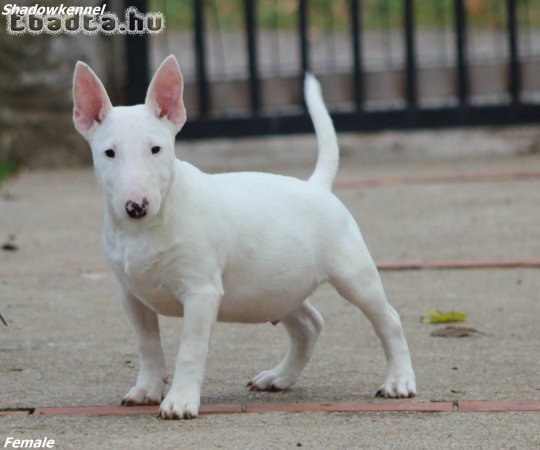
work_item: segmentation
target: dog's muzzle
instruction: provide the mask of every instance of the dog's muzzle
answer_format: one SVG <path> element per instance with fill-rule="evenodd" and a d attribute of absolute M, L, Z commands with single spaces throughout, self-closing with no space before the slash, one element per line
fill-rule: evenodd
<path fill-rule="evenodd" d="M 146 197 L 143 197 L 141 205 L 130 200 L 126 202 L 125 208 L 128 215 L 132 218 L 136 219 L 144 217 L 147 213 L 147 210 L 149 203 Z"/>

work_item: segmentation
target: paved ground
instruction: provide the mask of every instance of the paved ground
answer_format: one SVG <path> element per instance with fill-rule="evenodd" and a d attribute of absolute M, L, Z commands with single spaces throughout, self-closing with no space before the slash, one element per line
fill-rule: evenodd
<path fill-rule="evenodd" d="M 137 376 L 137 358 L 112 277 L 106 271 L 99 244 L 101 215 L 100 196 L 91 169 L 24 173 L 0 188 L 0 245 L 13 237 L 18 252 L 0 251 L 0 312 L 10 325 L 0 327 L 0 408 L 24 407 L 116 405 Z M 469 156 L 428 160 L 391 158 L 376 160 L 345 157 L 336 193 L 356 216 L 375 259 L 381 263 L 408 261 L 540 260 L 540 156 L 497 154 L 476 159 Z M 495 269 L 457 270 L 384 271 L 382 275 L 390 301 L 400 311 L 416 367 L 419 395 L 413 402 L 480 400 L 540 400 L 540 326 L 540 272 L 538 268 Z M 14 415 L 0 417 L 0 444 L 8 436 L 56 439 L 57 448 L 293 448 L 301 445 L 306 448 L 538 448 L 540 444 L 540 413 L 534 412 L 473 413 L 455 412 L 433 413 L 294 413 L 273 412 L 261 414 L 207 415 L 190 422 L 164 422 L 149 416 L 58 416 Z M 313 300 L 327 321 L 311 362 L 299 382 L 288 392 L 272 394 L 248 392 L 243 385 L 251 376 L 276 363 L 285 351 L 287 342 L 281 326 L 216 325 L 202 399 L 204 405 L 226 404 L 259 405 L 304 402 L 370 402 L 384 374 L 383 353 L 366 319 L 328 287 L 321 287 Z M 418 322 L 422 312 L 434 308 L 463 311 L 468 315 L 467 325 L 486 333 L 476 337 L 452 339 L 430 337 L 430 332 L 437 327 Z M 172 368 L 181 328 L 180 320 L 161 320 L 168 367 Z M 274 170 L 303 176 L 309 173 L 310 164 L 298 163 Z M 485 179 L 479 174 L 496 174 Z"/>

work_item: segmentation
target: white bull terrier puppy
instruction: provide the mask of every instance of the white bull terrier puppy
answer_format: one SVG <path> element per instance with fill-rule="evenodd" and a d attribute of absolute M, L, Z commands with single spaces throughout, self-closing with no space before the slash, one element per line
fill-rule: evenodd
<path fill-rule="evenodd" d="M 78 61 L 74 75 L 74 125 L 91 146 L 97 178 L 102 188 L 104 207 L 103 245 L 107 260 L 120 285 L 125 309 L 134 332 L 140 358 L 140 370 L 136 383 L 122 400 L 122 405 L 161 404 L 160 417 L 168 419 L 192 418 L 197 416 L 211 332 L 215 321 L 248 323 L 281 322 L 289 333 L 290 347 L 284 358 L 274 369 L 261 372 L 248 383 L 251 390 L 286 390 L 296 381 L 309 360 L 323 324 L 322 315 L 307 301 L 315 289 L 324 282 L 330 282 L 344 298 L 359 308 L 371 322 L 382 343 L 387 361 L 386 379 L 377 392 L 378 396 L 398 398 L 415 396 L 416 386 L 409 351 L 398 314 L 387 300 L 375 265 L 367 249 L 355 220 L 331 190 L 338 166 L 339 152 L 334 128 L 323 100 L 319 84 L 312 75 L 305 76 L 305 97 L 318 140 L 318 159 L 314 173 L 307 181 L 279 175 L 260 173 L 207 174 L 175 157 L 175 136 L 187 120 L 183 99 L 183 79 L 176 59 L 170 55 L 159 67 L 148 89 L 145 104 L 127 107 L 113 107 L 101 81 L 87 65 Z M 172 386 L 163 400 L 166 372 L 158 325 L 158 314 L 185 318 Z"/>

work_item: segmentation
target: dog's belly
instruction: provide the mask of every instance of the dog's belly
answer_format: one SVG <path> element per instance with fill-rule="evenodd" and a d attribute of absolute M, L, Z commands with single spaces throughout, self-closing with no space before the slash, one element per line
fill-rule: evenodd
<path fill-rule="evenodd" d="M 303 303 L 324 280 L 316 276 L 316 270 L 305 270 L 302 276 L 298 276 L 298 272 L 292 271 L 287 273 L 268 267 L 264 268 L 253 265 L 242 270 L 236 270 L 231 273 L 225 273 L 223 277 L 224 296 L 219 309 L 218 320 L 224 322 L 257 323 L 279 321 Z"/>
<path fill-rule="evenodd" d="M 277 290 L 267 291 L 243 289 L 226 292 L 221 300 L 217 320 L 221 322 L 252 323 L 258 323 L 278 321 L 301 304 L 315 289 L 311 287 L 286 294 Z M 161 315 L 168 316 L 183 317 L 183 304 L 169 289 L 163 287 L 153 288 L 130 285 L 131 290 L 148 308 Z"/>
<path fill-rule="evenodd" d="M 233 292 L 230 294 L 225 294 L 221 302 L 218 314 L 218 321 L 223 322 L 252 323 L 274 322 L 282 320 L 286 315 L 296 308 L 312 293 L 313 289 L 295 293 L 295 295 L 283 295 L 279 291 L 269 292 L 259 292 L 255 293 L 251 296 Z"/>
<path fill-rule="evenodd" d="M 255 284 L 245 281 L 241 284 L 224 286 L 225 293 L 220 303 L 217 320 L 221 322 L 252 323 L 258 323 L 279 321 L 298 306 L 311 294 L 318 284 L 317 280 L 299 280 L 294 284 L 295 288 L 282 289 L 280 283 L 259 283 Z M 129 276 L 124 271 L 122 278 L 125 284 L 134 295 L 150 309 L 160 315 L 168 316 L 183 317 L 183 306 L 181 300 L 177 298 L 173 291 L 163 284 L 149 282 L 149 276 Z"/>

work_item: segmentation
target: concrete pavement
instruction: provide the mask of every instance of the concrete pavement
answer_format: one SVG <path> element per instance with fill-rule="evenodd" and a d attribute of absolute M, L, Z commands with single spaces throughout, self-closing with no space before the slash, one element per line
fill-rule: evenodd
<path fill-rule="evenodd" d="M 13 237 L 19 251 L 0 253 L 0 311 L 10 326 L 0 326 L 0 408 L 117 405 L 136 377 L 138 363 L 133 341 L 100 250 L 101 200 L 91 169 L 26 172 L 0 187 L 0 243 Z M 540 259 L 540 156 L 503 154 L 472 158 L 359 160 L 345 156 L 336 192 L 357 218 L 373 256 L 379 263 Z M 487 400 L 540 400 L 540 326 L 540 272 L 539 268 L 493 268 L 472 270 L 392 270 L 381 273 L 389 299 L 400 312 L 415 364 L 419 394 L 412 402 Z M 461 412 L 421 413 L 379 413 L 271 412 L 263 413 L 206 415 L 192 422 L 162 422 L 151 416 L 58 416 L 12 415 L 0 417 L 0 443 L 7 436 L 56 438 L 58 448 L 290 448 L 300 446 L 310 448 L 538 448 L 540 444 L 540 414 L 536 412 L 469 413 Z M 251 376 L 276 364 L 286 350 L 287 340 L 282 327 L 218 324 L 214 331 L 202 401 L 204 405 L 231 404 L 265 405 L 304 402 L 373 402 L 373 395 L 384 374 L 383 352 L 367 320 L 326 285 L 315 293 L 314 302 L 327 321 L 312 360 L 299 381 L 290 391 L 276 394 L 248 392 L 244 385 Z M 476 337 L 452 339 L 430 337 L 435 326 L 418 322 L 423 311 L 434 309 L 463 311 L 469 317 L 465 325 L 486 333 Z M 161 322 L 168 368 L 172 370 L 182 325 L 180 320 L 165 318 Z M 313 165 L 299 163 L 264 169 L 306 176 Z M 378 184 L 361 183 L 367 179 L 383 181 Z M 485 174 L 505 174 L 514 176 L 490 177 Z"/>

